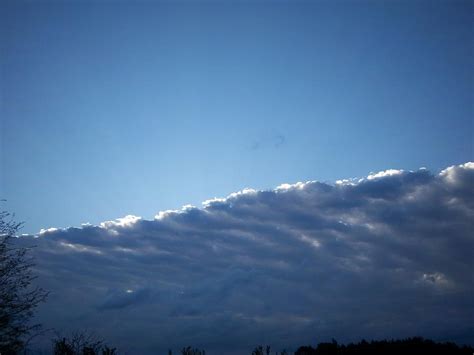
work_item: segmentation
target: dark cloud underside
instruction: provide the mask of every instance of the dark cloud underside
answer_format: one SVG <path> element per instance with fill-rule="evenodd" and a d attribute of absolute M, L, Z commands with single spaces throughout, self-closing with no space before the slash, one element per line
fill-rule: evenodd
<path fill-rule="evenodd" d="M 222 349 L 247 350 L 258 343 L 269 342 L 277 348 L 318 341 L 333 337 L 341 340 L 420 335 L 473 343 L 474 295 L 473 261 L 474 257 L 474 163 L 447 168 L 435 175 L 424 169 L 413 172 L 390 170 L 356 181 L 340 181 L 333 185 L 316 182 L 283 185 L 272 191 L 244 190 L 224 198 L 207 201 L 202 209 L 188 206 L 179 211 L 162 212 L 153 220 L 144 220 L 131 216 L 93 226 L 42 231 L 34 241 L 39 281 L 52 293 L 38 316 L 48 325 L 63 329 L 76 328 L 94 329 L 112 342 L 134 353 L 150 353 L 191 344 L 222 354 Z M 21 242 L 29 243 L 31 238 L 21 238 Z"/>

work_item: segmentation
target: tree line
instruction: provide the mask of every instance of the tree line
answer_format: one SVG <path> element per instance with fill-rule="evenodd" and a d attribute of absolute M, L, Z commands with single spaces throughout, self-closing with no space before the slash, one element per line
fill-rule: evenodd
<path fill-rule="evenodd" d="M 293 354 L 285 350 L 279 351 L 272 351 L 271 346 L 258 346 L 248 355 L 361 355 L 378 355 L 382 354 L 393 355 L 472 355 L 474 351 L 474 348 L 469 346 L 459 346 L 451 342 L 437 342 L 419 337 L 396 340 L 385 340 L 369 341 L 363 340 L 357 343 L 351 343 L 347 345 L 340 344 L 336 341 L 319 343 L 316 347 L 309 346 L 300 346 Z M 111 348 L 99 341 L 91 340 L 87 340 L 83 335 L 76 335 L 69 339 L 65 338 L 56 340 L 53 355 L 117 355 L 116 348 Z M 188 346 L 176 354 L 180 355 L 206 355 L 206 351 Z M 173 351 L 169 350 L 167 355 L 173 355 Z"/>

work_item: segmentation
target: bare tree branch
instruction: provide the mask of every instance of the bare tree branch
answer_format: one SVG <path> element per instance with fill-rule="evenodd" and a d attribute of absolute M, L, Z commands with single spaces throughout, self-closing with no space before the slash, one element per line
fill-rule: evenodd
<path fill-rule="evenodd" d="M 24 348 L 24 347 L 40 329 L 40 324 L 31 324 L 30 321 L 34 313 L 35 308 L 46 299 L 47 295 L 46 291 L 39 287 L 35 287 L 31 284 L 36 277 L 32 274 L 33 260 L 28 254 L 31 250 L 31 247 L 18 247 L 15 243 L 16 234 L 23 224 L 13 221 L 13 217 L 10 213 L 3 211 L 0 214 L 0 354 L 15 354 Z"/>

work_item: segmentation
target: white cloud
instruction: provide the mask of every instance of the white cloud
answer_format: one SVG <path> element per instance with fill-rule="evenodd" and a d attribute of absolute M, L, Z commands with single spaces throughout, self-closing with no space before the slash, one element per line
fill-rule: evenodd
<path fill-rule="evenodd" d="M 366 179 L 371 180 L 386 177 L 390 176 L 399 175 L 403 173 L 403 170 L 389 169 L 384 171 L 383 171 L 373 174 L 368 175 Z"/>
<path fill-rule="evenodd" d="M 132 215 L 128 215 L 122 218 L 118 218 L 114 221 L 107 221 L 100 223 L 100 227 L 107 229 L 112 229 L 118 227 L 129 227 L 131 226 L 141 219 L 141 217 L 136 216 Z M 87 226 L 88 224 L 84 225 Z"/>
<path fill-rule="evenodd" d="M 305 183 L 301 182 L 298 182 L 294 184 L 289 184 L 287 183 L 279 185 L 275 190 L 277 192 L 281 191 L 285 191 L 293 189 L 304 189 L 304 187 L 308 184 L 316 182 L 314 181 L 310 181 Z"/>
<path fill-rule="evenodd" d="M 474 278 L 471 271 L 474 267 L 474 163 L 466 163 L 448 168 L 434 175 L 424 168 L 417 171 L 388 170 L 359 180 L 344 180 L 333 185 L 317 182 L 284 184 L 269 192 L 246 189 L 228 196 L 205 201 L 202 208 L 185 205 L 181 210 L 161 211 L 152 221 L 129 216 L 95 226 L 83 225 L 79 228 L 40 230 L 41 238 L 34 240 L 39 282 L 51 292 L 49 300 L 40 310 L 39 319 L 49 327 L 95 329 L 113 344 L 141 354 L 161 352 L 191 344 L 221 353 L 230 347 L 244 353 L 263 340 L 280 348 L 327 339 L 350 340 L 365 338 L 421 335 L 438 338 L 448 331 L 455 337 L 469 331 L 474 314 Z M 29 237 L 21 237 L 18 242 L 29 243 Z M 473 337 L 461 341 L 474 341 Z"/>
<path fill-rule="evenodd" d="M 43 235 L 47 233 L 51 233 L 56 231 L 59 229 L 57 228 L 49 228 L 45 229 L 41 229 L 38 234 L 41 235 Z"/>
<path fill-rule="evenodd" d="M 466 171 L 474 170 L 474 163 L 470 162 L 457 166 L 451 166 L 441 171 L 439 175 L 443 178 L 445 179 L 445 181 L 451 184 L 455 184 L 459 182 L 459 180 Z"/>

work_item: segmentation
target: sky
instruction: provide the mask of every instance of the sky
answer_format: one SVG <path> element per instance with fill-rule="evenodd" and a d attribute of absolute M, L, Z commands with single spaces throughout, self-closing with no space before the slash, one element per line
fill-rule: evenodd
<path fill-rule="evenodd" d="M 312 180 L 325 181 L 364 176 L 369 173 L 391 168 L 416 169 L 423 166 L 436 170 L 473 160 L 472 2 L 452 1 L 344 1 L 207 1 L 150 2 L 81 1 L 1 1 L 1 198 L 8 200 L 3 205 L 25 223 L 24 232 L 34 233 L 45 227 L 66 227 L 88 222 L 95 224 L 129 214 L 151 218 L 159 211 L 190 204 L 199 205 L 206 199 L 224 196 L 244 188 L 271 189 L 283 183 Z"/>
<path fill-rule="evenodd" d="M 47 302 L 38 309 L 37 320 L 58 330 L 91 329 L 126 352 L 146 355 L 190 345 L 207 348 L 209 354 L 244 354 L 260 343 L 271 343 L 276 351 L 335 338 L 342 341 L 421 335 L 443 341 L 474 344 L 473 262 L 474 258 L 473 38 L 472 1 L 5 1 L 0 4 L 0 191 L 1 207 L 16 214 L 16 220 L 25 221 L 19 245 L 35 245 L 37 282 L 50 292 Z"/>

